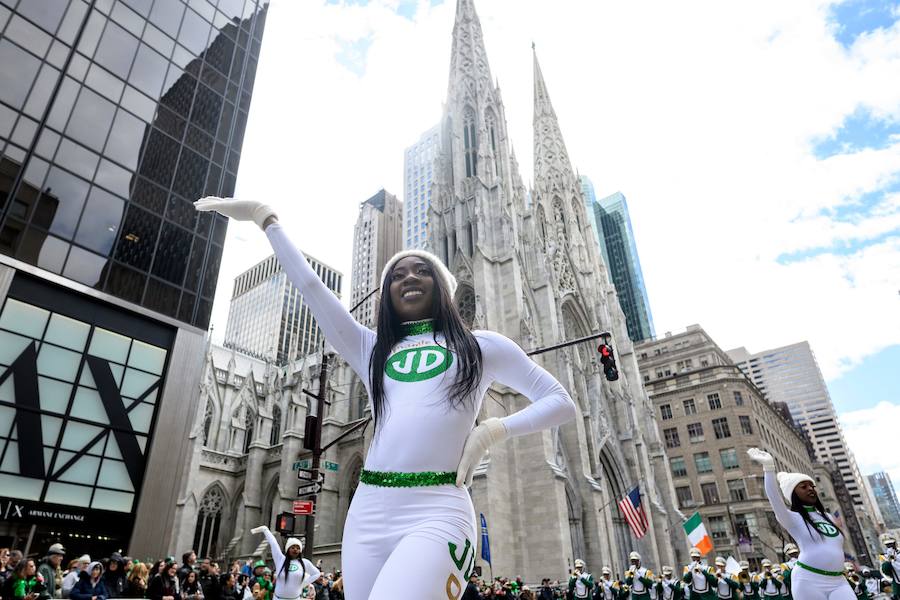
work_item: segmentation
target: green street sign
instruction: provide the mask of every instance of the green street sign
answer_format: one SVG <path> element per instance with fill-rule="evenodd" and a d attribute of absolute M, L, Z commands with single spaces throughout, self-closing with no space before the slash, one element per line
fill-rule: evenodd
<path fill-rule="evenodd" d="M 328 461 L 323 461 L 325 471 L 326 470 L 336 472 L 339 470 L 339 464 L 337 463 L 332 462 Z"/>

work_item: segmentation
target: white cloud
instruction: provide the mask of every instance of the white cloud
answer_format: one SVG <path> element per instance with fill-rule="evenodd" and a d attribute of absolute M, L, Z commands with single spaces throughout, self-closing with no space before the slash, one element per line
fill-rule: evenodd
<path fill-rule="evenodd" d="M 600 196 L 621 190 L 628 198 L 657 331 L 676 330 L 700 322 L 724 349 L 742 345 L 753 351 L 809 339 L 827 378 L 888 345 L 900 343 L 900 241 L 896 233 L 900 211 L 895 199 L 884 203 L 868 217 L 843 223 L 821 216 L 823 210 L 850 203 L 900 174 L 900 143 L 818 161 L 812 154 L 813 141 L 829 137 L 860 105 L 878 117 L 900 119 L 900 86 L 888 84 L 900 70 L 900 25 L 864 36 L 848 51 L 834 40 L 825 2 L 684 3 L 476 0 L 492 72 L 501 85 L 511 137 L 526 183 L 532 172 L 532 83 L 531 46 L 534 42 L 575 168 L 591 177 Z M 438 119 L 446 92 L 455 0 L 433 7 L 421 0 L 413 21 L 396 14 L 397 0 L 374 0 L 367 6 L 325 6 L 323 2 L 275 0 L 268 18 L 236 194 L 273 203 L 300 247 L 349 275 L 352 231 L 358 204 L 383 187 L 402 198 L 402 152 Z M 245 224 L 230 225 L 213 317 L 221 340 L 233 277 L 270 252 L 263 236 Z M 778 256 L 850 241 L 862 248 L 844 255 L 824 254 L 782 265 Z M 338 62 L 342 47 L 371 38 L 360 76 Z M 854 355 L 846 358 L 832 341 L 837 330 Z"/>
<path fill-rule="evenodd" d="M 888 471 L 895 489 L 900 489 L 900 455 L 888 450 L 897 434 L 897 423 L 900 423 L 900 399 L 897 403 L 881 402 L 873 408 L 844 413 L 840 418 L 845 438 L 851 448 L 859 468 L 863 476 L 879 471 Z"/>

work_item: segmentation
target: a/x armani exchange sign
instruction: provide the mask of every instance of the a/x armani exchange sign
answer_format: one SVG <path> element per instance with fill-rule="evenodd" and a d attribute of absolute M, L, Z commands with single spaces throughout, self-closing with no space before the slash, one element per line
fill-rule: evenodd
<path fill-rule="evenodd" d="M 86 522 L 106 513 L 132 514 L 143 479 L 147 453 L 172 336 L 153 339 L 161 346 L 137 338 L 145 324 L 139 319 L 129 325 L 126 314 L 80 300 L 61 304 L 58 293 L 51 302 L 26 301 L 21 297 L 8 297 L 0 310 L 0 484 L 3 520 Z"/>

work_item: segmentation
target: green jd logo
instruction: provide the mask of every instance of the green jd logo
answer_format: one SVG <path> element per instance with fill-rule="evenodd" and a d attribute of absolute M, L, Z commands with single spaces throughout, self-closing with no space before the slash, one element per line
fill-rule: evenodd
<path fill-rule="evenodd" d="M 835 537 L 839 534 L 837 528 L 829 523 L 820 521 L 815 524 L 816 529 L 821 533 L 826 536 L 831 537 Z"/>
<path fill-rule="evenodd" d="M 299 564 L 296 562 L 291 562 L 290 566 L 288 567 L 288 571 L 291 572 L 295 572 L 299 570 L 300 568 Z"/>
<path fill-rule="evenodd" d="M 435 345 L 411 348 L 399 351 L 391 356 L 386 363 L 385 372 L 392 379 L 403 382 L 415 382 L 427 380 L 441 374 L 449 368 L 453 360 L 452 354 L 446 349 Z"/>

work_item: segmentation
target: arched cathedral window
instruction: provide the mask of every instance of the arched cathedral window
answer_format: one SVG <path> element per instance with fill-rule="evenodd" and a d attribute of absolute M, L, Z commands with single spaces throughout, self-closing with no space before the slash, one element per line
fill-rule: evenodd
<path fill-rule="evenodd" d="M 255 427 L 255 417 L 248 407 L 245 407 L 244 426 L 245 431 L 243 444 L 242 453 L 246 454 L 249 452 L 249 448 L 253 438 Z"/>
<path fill-rule="evenodd" d="M 203 433 L 202 442 L 203 446 L 207 446 L 209 444 L 213 418 L 213 409 L 211 400 L 207 397 L 203 422 Z"/>
<path fill-rule="evenodd" d="M 463 125 L 464 141 L 464 149 L 466 169 L 466 176 L 471 177 L 477 175 L 477 149 L 475 123 L 475 113 L 470 107 L 466 112 Z"/>
<path fill-rule="evenodd" d="M 217 557 L 219 550 L 218 545 L 219 532 L 225 499 L 220 488 L 214 487 L 207 491 L 199 505 L 193 547 L 199 556 Z"/>
<path fill-rule="evenodd" d="M 281 429 L 282 413 L 279 406 L 275 405 L 273 409 L 273 418 L 272 427 L 270 435 L 270 445 L 276 445 L 281 443 Z"/>
<path fill-rule="evenodd" d="M 476 307 L 474 290 L 468 286 L 462 286 L 457 299 L 457 307 L 460 315 L 463 321 L 467 326 L 471 327 L 475 319 L 475 313 Z"/>

